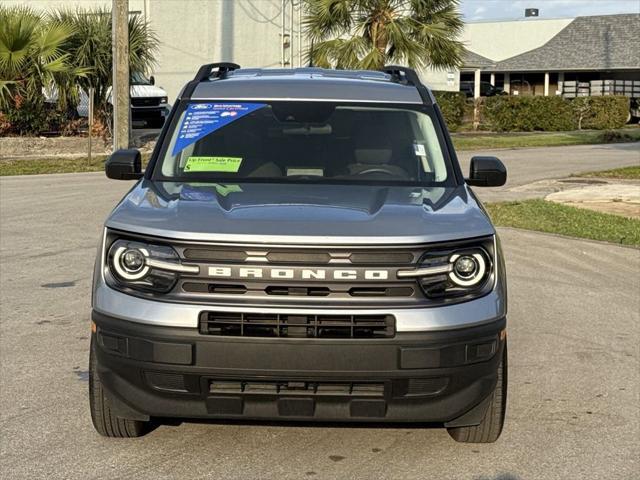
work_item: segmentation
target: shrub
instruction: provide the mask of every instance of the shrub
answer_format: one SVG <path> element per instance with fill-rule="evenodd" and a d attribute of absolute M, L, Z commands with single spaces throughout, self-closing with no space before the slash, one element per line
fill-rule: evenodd
<path fill-rule="evenodd" d="M 9 121 L 5 113 L 0 112 L 0 137 L 8 135 L 11 129 L 11 124 Z"/>
<path fill-rule="evenodd" d="M 70 119 L 68 115 L 51 103 L 30 99 L 16 94 L 12 99 L 12 105 L 0 113 L 0 136 L 17 135 L 38 135 L 49 132 L 57 132 L 65 136 L 80 135 L 86 123 L 86 119 Z"/>
<path fill-rule="evenodd" d="M 7 134 L 11 133 L 21 135 L 38 134 L 47 128 L 47 114 L 44 102 L 39 99 L 31 99 L 15 94 L 11 99 L 11 104 L 3 111 L 7 125 L 9 126 L 5 129 Z"/>
<path fill-rule="evenodd" d="M 70 24 L 60 21 L 48 21 L 44 15 L 27 6 L 7 7 L 0 5 L 0 106 L 4 109 L 21 109 L 25 111 L 32 106 L 36 109 L 44 109 L 44 91 L 59 93 L 58 100 L 66 96 L 66 91 L 74 82 L 87 73 L 87 69 L 77 69 L 70 64 L 70 54 L 62 49 L 63 43 L 75 32 Z M 25 103 L 22 107 L 17 102 Z"/>
<path fill-rule="evenodd" d="M 625 125 L 629 114 L 629 98 L 620 96 L 580 97 L 573 99 L 566 99 L 556 96 L 551 97 L 535 96 L 499 96 L 486 98 L 482 110 L 483 121 L 489 129 L 497 131 L 562 131 L 585 128 L 602 130 L 619 128 Z"/>
<path fill-rule="evenodd" d="M 483 112 L 483 119 L 493 131 L 552 131 L 571 130 L 577 127 L 574 111 L 568 101 L 560 97 L 526 96 L 498 96 L 485 98 Z"/>
<path fill-rule="evenodd" d="M 572 107 L 575 113 L 578 128 L 595 129 L 602 130 L 620 128 L 626 124 L 629 114 L 629 98 L 622 96 L 601 96 L 599 97 L 579 97 L 571 101 Z"/>
<path fill-rule="evenodd" d="M 466 107 L 466 95 L 462 92 L 438 91 L 433 91 L 434 95 L 449 129 L 453 131 L 457 130 L 462 123 Z"/>

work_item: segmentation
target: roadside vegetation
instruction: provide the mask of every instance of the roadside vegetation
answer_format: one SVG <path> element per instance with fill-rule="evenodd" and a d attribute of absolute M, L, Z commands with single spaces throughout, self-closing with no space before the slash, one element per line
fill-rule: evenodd
<path fill-rule="evenodd" d="M 78 102 L 78 92 L 74 85 L 82 77 L 87 75 L 90 70 L 75 66 L 69 53 L 64 51 L 63 45 L 75 32 L 74 27 L 67 22 L 50 21 L 42 14 L 24 6 L 10 8 L 0 5 L 0 135 L 11 133 L 24 134 L 45 129 L 57 121 L 70 106 L 68 102 Z M 59 95 L 58 109 L 52 109 L 45 101 L 45 92 L 52 96 L 54 90 Z"/>
<path fill-rule="evenodd" d="M 640 246 L 640 220 L 628 218 L 616 215 L 597 212 L 536 199 L 523 201 L 490 203 L 485 205 L 495 225 L 524 229 L 608 242 L 625 245 Z"/>
<path fill-rule="evenodd" d="M 613 131 L 625 127 L 629 118 L 630 99 L 625 96 L 581 97 L 573 99 L 568 99 L 557 96 L 550 97 L 538 96 L 517 96 L 501 95 L 490 97 L 482 97 L 478 100 L 468 99 L 463 92 L 433 91 L 450 131 L 503 132 L 562 132 L 588 130 Z"/>
<path fill-rule="evenodd" d="M 609 170 L 591 172 L 587 172 L 575 175 L 575 176 L 593 178 L 609 178 L 613 179 L 636 180 L 640 180 L 640 163 L 639 165 Z"/>
<path fill-rule="evenodd" d="M 82 92 L 88 93 L 90 88 L 94 88 L 95 134 L 105 136 L 112 110 L 108 100 L 112 76 L 111 15 L 107 9 L 61 9 L 43 13 L 27 6 L 0 6 L 0 135 L 35 135 L 54 132 L 74 136 L 87 129 L 86 120 L 78 118 L 77 108 Z M 129 18 L 130 62 L 131 72 L 146 72 L 154 63 L 154 56 L 158 46 L 158 38 L 141 16 L 132 14 Z"/>
<path fill-rule="evenodd" d="M 68 158 L 48 158 L 34 159 L 0 160 L 0 176 L 63 173 L 88 172 L 99 171 L 104 169 L 104 163 L 107 157 L 103 156 L 94 156 L 90 163 L 86 157 Z"/>
<path fill-rule="evenodd" d="M 630 127 L 622 129 L 605 131 L 606 132 L 589 130 L 564 132 L 503 133 L 452 133 L 453 142 L 457 150 L 473 150 L 503 148 L 515 148 L 561 146 L 571 145 L 634 142 L 640 141 L 640 128 L 634 127 Z"/>
<path fill-rule="evenodd" d="M 89 162 L 87 157 L 54 157 L 48 158 L 24 159 L 0 160 L 0 176 L 21 175 L 49 174 L 60 173 L 74 173 L 103 171 L 105 162 L 108 156 L 100 155 L 91 157 L 93 161 Z M 143 168 L 147 164 L 150 154 L 143 152 L 142 157 Z"/>
<path fill-rule="evenodd" d="M 492 131 L 503 132 L 564 131 L 588 129 L 604 130 L 621 128 L 628 122 L 630 102 L 628 97 L 620 95 L 579 97 L 574 99 L 569 99 L 558 96 L 518 96 L 500 95 L 498 96 L 482 98 L 480 102 L 480 122 L 482 127 Z"/>

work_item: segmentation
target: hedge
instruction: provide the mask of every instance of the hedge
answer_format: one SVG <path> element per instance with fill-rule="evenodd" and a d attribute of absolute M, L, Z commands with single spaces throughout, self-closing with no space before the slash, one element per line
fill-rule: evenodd
<path fill-rule="evenodd" d="M 435 91 L 433 92 L 449 130 L 454 131 L 458 129 L 462 123 L 465 112 L 466 102 L 467 102 L 466 95 L 462 92 L 440 91 Z"/>
<path fill-rule="evenodd" d="M 579 97 L 571 101 L 576 115 L 577 128 L 596 129 L 612 129 L 619 128 L 625 125 L 629 116 L 629 98 L 624 96 L 603 96 L 599 97 Z"/>
<path fill-rule="evenodd" d="M 574 114 L 569 102 L 561 97 L 523 96 L 498 96 L 486 98 L 484 105 L 483 118 L 491 130 L 500 131 L 548 131 L 571 130 L 575 128 Z"/>
<path fill-rule="evenodd" d="M 482 110 L 482 121 L 486 129 L 497 131 L 563 131 L 581 128 L 596 129 L 608 129 L 619 128 L 625 125 L 628 117 L 629 107 L 629 98 L 621 96 L 581 97 L 574 99 L 566 99 L 556 96 L 549 97 L 537 96 L 497 96 L 484 99 Z"/>

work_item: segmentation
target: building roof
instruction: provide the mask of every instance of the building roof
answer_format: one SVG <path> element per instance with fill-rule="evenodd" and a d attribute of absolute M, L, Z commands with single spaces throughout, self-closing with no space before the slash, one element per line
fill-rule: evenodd
<path fill-rule="evenodd" d="M 463 68 L 481 68 L 492 67 L 496 62 L 488 58 L 478 54 L 470 50 L 466 49 L 463 60 Z"/>
<path fill-rule="evenodd" d="M 484 69 L 492 71 L 508 72 L 515 71 L 554 71 L 640 69 L 640 48 L 638 48 L 638 32 L 640 32 L 640 14 L 620 14 L 616 15 L 578 17 L 543 46 L 499 62 Z"/>
<path fill-rule="evenodd" d="M 297 69 L 242 69 L 231 72 L 224 78 L 201 82 L 196 87 L 190 99 L 203 100 L 234 100 L 241 101 L 290 100 L 313 101 L 332 101 L 388 103 L 411 103 L 422 104 L 423 100 L 415 86 L 392 81 L 392 77 L 382 72 L 370 71 L 348 71 L 328 70 L 317 68 L 299 68 Z"/>

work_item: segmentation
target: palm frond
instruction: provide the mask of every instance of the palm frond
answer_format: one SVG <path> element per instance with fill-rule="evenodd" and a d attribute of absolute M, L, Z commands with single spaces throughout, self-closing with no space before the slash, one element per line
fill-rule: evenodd
<path fill-rule="evenodd" d="M 458 8 L 458 0 L 306 0 L 307 12 L 305 19 L 305 30 L 312 46 L 305 55 L 319 66 L 331 66 L 339 68 L 357 68 L 378 69 L 386 63 L 403 63 L 416 68 L 432 67 L 445 68 L 460 66 L 462 59 L 463 45 L 458 39 L 462 31 L 463 25 Z"/>

